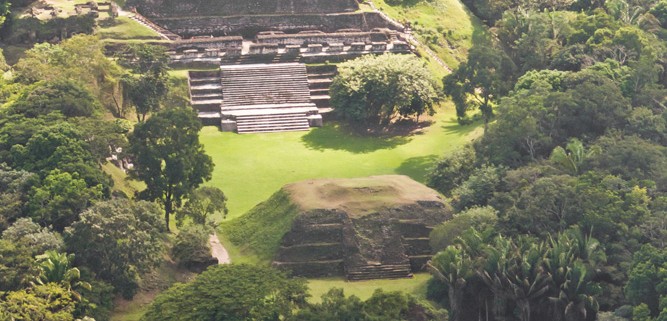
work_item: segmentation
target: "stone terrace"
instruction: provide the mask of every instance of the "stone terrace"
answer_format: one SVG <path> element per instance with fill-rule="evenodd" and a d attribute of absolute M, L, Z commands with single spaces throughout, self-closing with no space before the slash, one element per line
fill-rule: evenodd
<path fill-rule="evenodd" d="M 221 87 L 223 95 L 221 107 L 222 129 L 229 131 L 235 130 L 239 133 L 270 132 L 301 130 L 306 130 L 313 126 L 321 126 L 321 117 L 315 104 L 311 102 L 305 65 L 297 63 L 285 63 L 281 64 L 256 64 L 221 66 Z"/>

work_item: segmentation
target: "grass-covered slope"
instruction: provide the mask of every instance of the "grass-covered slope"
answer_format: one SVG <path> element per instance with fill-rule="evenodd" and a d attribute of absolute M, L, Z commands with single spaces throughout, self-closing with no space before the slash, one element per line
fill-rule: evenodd
<path fill-rule="evenodd" d="M 282 236 L 290 230 L 293 221 L 300 211 L 299 207 L 293 202 L 288 191 L 281 189 L 264 202 L 261 203 L 244 215 L 234 220 L 222 224 L 221 229 L 227 240 L 237 245 L 239 250 L 247 253 L 251 253 L 255 255 L 262 261 L 269 261 L 277 250 L 279 246 Z"/>
<path fill-rule="evenodd" d="M 473 34 L 477 32 L 485 32 L 481 23 L 465 6 L 460 0 L 406 0 L 397 5 L 388 5 L 385 0 L 373 0 L 374 5 L 391 17 L 402 22 L 409 22 L 414 32 L 421 42 L 429 46 L 449 67 L 454 68 L 462 61 L 466 59 L 468 50 L 472 46 Z"/>

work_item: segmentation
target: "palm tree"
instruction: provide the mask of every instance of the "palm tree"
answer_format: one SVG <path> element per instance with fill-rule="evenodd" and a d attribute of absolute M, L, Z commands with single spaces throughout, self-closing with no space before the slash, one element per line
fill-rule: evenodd
<path fill-rule="evenodd" d="M 469 255 L 459 246 L 449 246 L 434 256 L 427 264 L 428 269 L 435 278 L 445 283 L 448 287 L 448 293 L 450 308 L 450 319 L 453 321 L 459 321 L 463 295 L 466 284 L 469 277 L 473 276 L 474 271 L 472 267 L 472 261 Z"/>
<path fill-rule="evenodd" d="M 548 290 L 551 277 L 544 269 L 543 264 L 546 253 L 544 243 L 537 243 L 529 239 L 520 239 L 516 242 L 512 240 L 499 237 L 489 253 L 489 263 L 486 268 L 478 273 L 496 296 L 515 302 L 520 310 L 520 321 L 531 321 L 531 305 L 543 299 Z"/>
<path fill-rule="evenodd" d="M 42 255 L 38 256 L 40 273 L 39 273 L 34 282 L 41 285 L 49 283 L 58 283 L 71 293 L 76 300 L 81 300 L 81 295 L 74 289 L 77 288 L 91 289 L 91 285 L 84 281 L 80 281 L 80 270 L 75 267 L 71 267 L 71 263 L 74 259 L 74 254 L 60 253 L 53 251 L 48 251 Z"/>

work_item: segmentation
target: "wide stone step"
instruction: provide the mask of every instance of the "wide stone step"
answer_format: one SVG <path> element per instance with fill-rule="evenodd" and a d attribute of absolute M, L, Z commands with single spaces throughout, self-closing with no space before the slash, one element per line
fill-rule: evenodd
<path fill-rule="evenodd" d="M 222 103 L 222 99 L 197 99 L 193 97 L 192 102 L 193 105 L 204 105 L 215 104 L 219 105 Z"/>
<path fill-rule="evenodd" d="M 238 130 L 239 134 L 260 133 L 284 132 L 293 131 L 306 131 L 310 129 L 310 126 L 300 127 L 293 126 L 295 127 L 277 127 L 258 130 L 247 130 L 249 131 L 242 130 Z"/>
<path fill-rule="evenodd" d="M 220 92 L 213 92 L 215 93 L 196 94 L 192 94 L 191 96 L 192 98 L 203 99 L 214 99 L 219 97 L 221 100 L 222 96 L 222 93 Z"/>
<path fill-rule="evenodd" d="M 311 89 L 309 90 L 311 96 L 324 95 L 329 95 L 329 88 L 314 88 L 316 89 Z"/>
<path fill-rule="evenodd" d="M 212 76 L 210 77 L 190 77 L 190 83 L 199 83 L 206 82 L 215 83 L 219 81 L 220 80 L 220 76 Z"/>
<path fill-rule="evenodd" d="M 309 79 L 319 79 L 324 78 L 331 79 L 335 77 L 337 73 L 335 71 L 333 72 L 314 73 L 308 72 L 307 75 Z"/>
<path fill-rule="evenodd" d="M 414 274 L 410 273 L 408 274 L 375 274 L 353 275 L 348 275 L 348 280 L 351 281 L 362 281 L 380 279 L 395 279 L 412 278 Z"/>
<path fill-rule="evenodd" d="M 281 120 L 247 120 L 241 122 L 237 121 L 237 127 L 245 129 L 260 128 L 264 128 L 280 126 L 284 127 L 285 126 L 301 126 L 307 123 L 307 119 L 285 119 Z"/>

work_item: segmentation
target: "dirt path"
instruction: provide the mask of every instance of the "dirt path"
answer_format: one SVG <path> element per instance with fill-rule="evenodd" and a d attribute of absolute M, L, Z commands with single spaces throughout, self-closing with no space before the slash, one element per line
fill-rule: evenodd
<path fill-rule="evenodd" d="M 223 246 L 219 240 L 216 234 L 212 234 L 209 238 L 209 242 L 211 246 L 212 252 L 212 256 L 218 259 L 219 264 L 227 264 L 231 263 L 231 260 L 227 251 Z"/>

